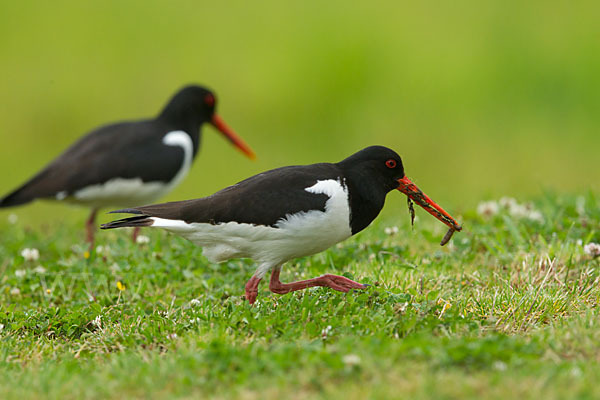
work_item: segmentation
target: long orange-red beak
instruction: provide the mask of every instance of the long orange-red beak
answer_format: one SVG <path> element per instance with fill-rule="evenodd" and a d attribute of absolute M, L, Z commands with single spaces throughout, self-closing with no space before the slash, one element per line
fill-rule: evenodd
<path fill-rule="evenodd" d="M 462 228 L 455 219 L 450 216 L 447 212 L 434 202 L 426 195 L 412 182 L 411 182 L 406 176 L 398 180 L 399 185 L 397 189 L 406 195 L 412 200 L 418 204 L 429 213 L 448 226 L 453 231 L 460 231 Z"/>
<path fill-rule="evenodd" d="M 227 125 L 217 114 L 214 114 L 210 123 L 218 130 L 228 139 L 240 150 L 250 158 L 254 160 L 257 157 L 250 147 L 230 128 Z"/>

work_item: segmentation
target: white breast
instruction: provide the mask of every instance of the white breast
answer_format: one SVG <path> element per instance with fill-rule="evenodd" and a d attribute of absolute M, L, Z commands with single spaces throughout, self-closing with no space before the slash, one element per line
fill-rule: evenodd
<path fill-rule="evenodd" d="M 149 204 L 164 196 L 180 183 L 188 173 L 192 163 L 193 155 L 193 144 L 189 135 L 183 131 L 171 131 L 164 136 L 162 141 L 165 145 L 182 147 L 184 154 L 182 165 L 173 179 L 167 183 L 158 181 L 154 182 L 143 182 L 141 178 L 126 179 L 122 178 L 114 178 L 102 184 L 92 185 L 77 191 L 66 200 L 76 203 L 98 208 L 113 206 L 128 207 Z M 65 198 L 63 191 L 55 196 L 59 201 Z"/>
<path fill-rule="evenodd" d="M 317 194 L 323 193 L 330 197 L 325 204 L 325 211 L 312 210 L 288 215 L 277 223 L 275 227 L 260 226 L 230 222 L 213 225 L 205 223 L 189 223 L 179 220 L 168 220 L 154 217 L 153 227 L 160 227 L 178 234 L 203 247 L 203 254 L 213 262 L 217 262 L 235 258 L 251 258 L 260 264 L 258 274 L 262 276 L 271 267 L 282 263 L 290 259 L 318 253 L 351 236 L 351 231 L 349 218 L 350 214 L 347 189 L 341 182 L 334 180 L 323 180 L 304 190 Z"/>

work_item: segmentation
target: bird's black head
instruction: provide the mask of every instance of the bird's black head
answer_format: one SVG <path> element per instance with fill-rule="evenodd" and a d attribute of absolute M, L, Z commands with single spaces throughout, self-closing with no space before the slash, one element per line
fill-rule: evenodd
<path fill-rule="evenodd" d="M 398 180 L 405 176 L 404 170 L 401 158 L 395 151 L 383 146 L 370 146 L 352 155 L 339 163 L 342 168 L 347 171 L 346 176 L 350 178 L 355 177 L 363 181 L 363 185 L 367 180 L 370 186 L 374 185 L 378 187 L 378 192 L 388 193 L 390 191 L 398 188 Z"/>
<path fill-rule="evenodd" d="M 181 129 L 189 134 L 193 137 L 198 137 L 200 127 L 204 123 L 210 123 L 239 149 L 250 158 L 254 159 L 255 155 L 248 145 L 236 134 L 235 134 L 215 112 L 217 100 L 215 94 L 207 88 L 196 85 L 188 85 L 177 92 L 168 102 L 161 112 L 158 118 L 177 129 Z"/>
<path fill-rule="evenodd" d="M 376 217 L 384 206 L 386 195 L 392 190 L 398 188 L 398 180 L 405 176 L 401 158 L 397 153 L 390 149 L 382 146 L 371 146 L 360 151 L 343 160 L 337 164 L 342 171 L 345 183 L 348 187 L 351 212 L 351 228 L 353 235 L 369 225 Z"/>
<path fill-rule="evenodd" d="M 169 101 L 161 112 L 161 117 L 169 120 L 175 123 L 194 123 L 198 125 L 206 122 L 210 122 L 215 111 L 216 105 L 216 98 L 213 92 L 204 87 L 195 85 L 189 85 L 179 90 Z"/>

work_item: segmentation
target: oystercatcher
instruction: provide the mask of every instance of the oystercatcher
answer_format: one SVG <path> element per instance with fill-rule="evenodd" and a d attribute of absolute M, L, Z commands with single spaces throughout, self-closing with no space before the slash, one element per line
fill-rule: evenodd
<path fill-rule="evenodd" d="M 80 139 L 26 183 L 0 200 L 0 208 L 21 205 L 36 199 L 50 199 L 69 202 L 90 207 L 91 213 L 86 225 L 88 242 L 93 243 L 95 215 L 100 207 L 129 207 L 150 203 L 165 195 L 181 182 L 188 172 L 200 146 L 200 129 L 203 123 L 210 123 L 248 157 L 255 158 L 254 153 L 224 122 L 215 112 L 216 104 L 215 94 L 203 87 L 192 85 L 183 88 L 174 95 L 156 118 L 132 122 L 121 122 L 100 127 Z"/>
<path fill-rule="evenodd" d="M 361 289 L 366 286 L 341 276 L 327 274 L 313 279 L 291 283 L 281 283 L 279 277 L 282 264 L 291 259 L 318 253 L 366 228 L 376 217 L 383 207 L 387 193 L 395 189 L 399 190 L 449 227 L 451 232 L 460 231 L 461 227 L 452 217 L 420 191 L 405 175 L 401 157 L 391 149 L 380 146 L 373 146 L 364 149 L 337 163 L 326 163 L 278 168 L 256 175 L 205 198 L 152 205 L 113 211 L 111 213 L 128 213 L 137 215 L 101 225 L 102 229 L 126 227 L 159 227 L 180 235 L 202 247 L 205 256 L 214 263 L 234 258 L 250 258 L 258 262 L 258 268 L 245 287 L 245 297 L 252 304 L 256 299 L 259 283 L 268 270 L 272 270 L 269 289 L 280 294 L 315 286 L 323 286 L 344 292 L 354 289 Z"/>

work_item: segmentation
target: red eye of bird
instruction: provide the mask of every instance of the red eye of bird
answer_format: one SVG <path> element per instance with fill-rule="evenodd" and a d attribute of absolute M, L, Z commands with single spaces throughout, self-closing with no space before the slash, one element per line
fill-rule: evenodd
<path fill-rule="evenodd" d="M 211 94 L 207 94 L 204 99 L 204 101 L 206 105 L 211 107 L 214 106 L 215 100 L 214 96 Z"/>
<path fill-rule="evenodd" d="M 391 169 L 395 168 L 397 164 L 395 160 L 394 159 L 390 159 L 386 161 L 386 166 Z"/>

